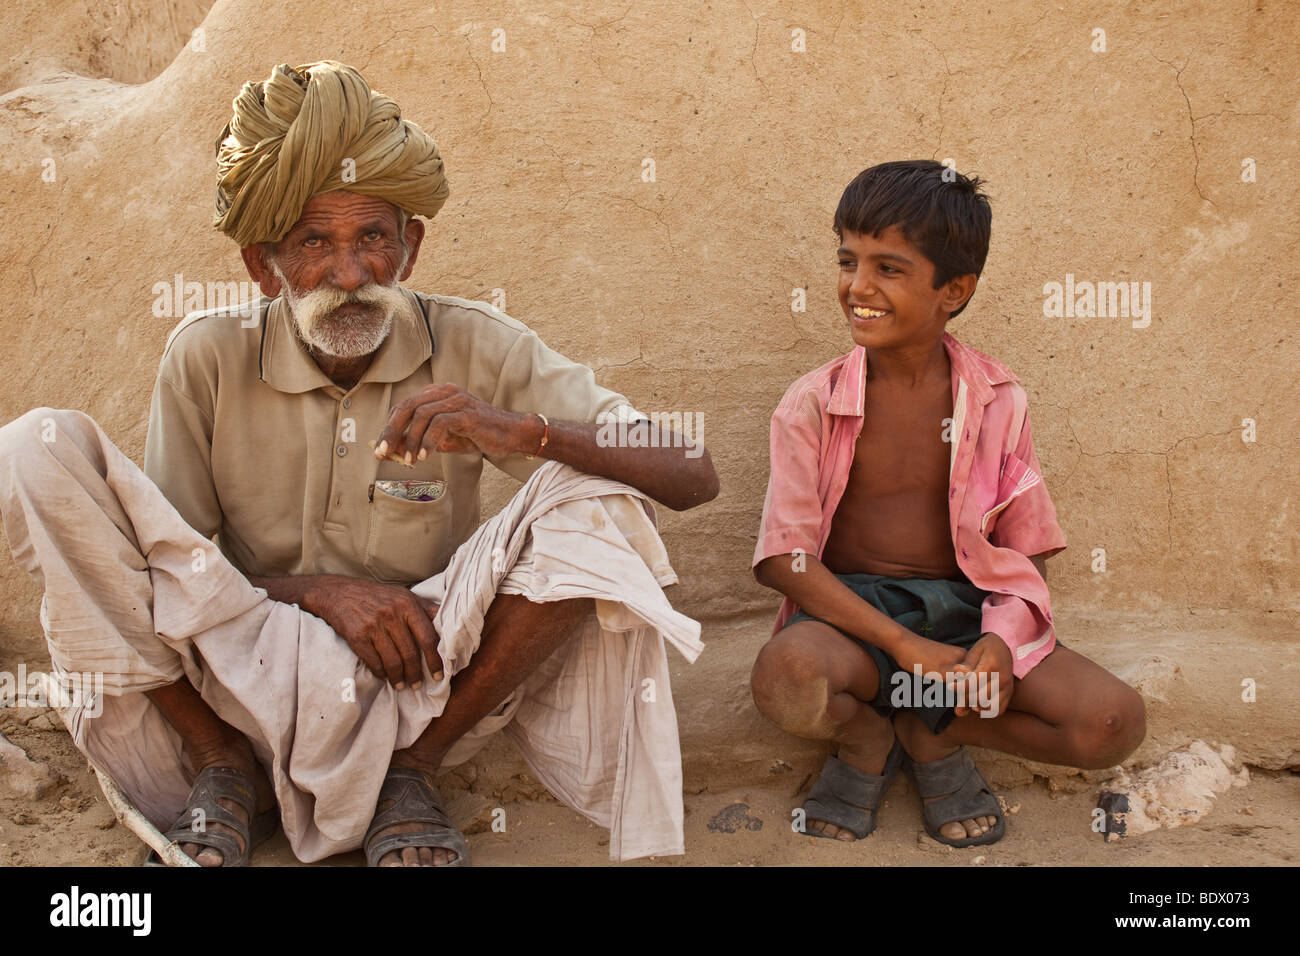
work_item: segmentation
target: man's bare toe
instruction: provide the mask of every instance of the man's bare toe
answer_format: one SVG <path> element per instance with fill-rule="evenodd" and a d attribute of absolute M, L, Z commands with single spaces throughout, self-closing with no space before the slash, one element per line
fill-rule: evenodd
<path fill-rule="evenodd" d="M 445 866 L 455 862 L 458 857 L 456 851 L 443 847 L 407 847 L 393 850 L 383 856 L 378 865 L 382 867 L 388 866 L 415 867 Z M 411 824 L 397 824 L 383 831 L 384 834 L 393 833 L 410 833 L 419 832 L 425 829 L 425 824 L 413 823 Z"/>
<path fill-rule="evenodd" d="M 202 866 L 209 867 L 221 867 L 223 860 L 221 853 L 213 848 L 195 844 L 181 844 L 181 849 L 184 853 Z"/>

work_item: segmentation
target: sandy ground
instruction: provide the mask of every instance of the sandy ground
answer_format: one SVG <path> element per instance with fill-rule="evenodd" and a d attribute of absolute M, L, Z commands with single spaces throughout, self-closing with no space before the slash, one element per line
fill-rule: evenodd
<path fill-rule="evenodd" d="M 1199 823 L 1107 843 L 1089 828 L 1096 791 L 1052 792 L 1041 782 L 1001 793 L 1009 810 L 1007 836 L 996 846 L 957 851 L 926 838 L 910 781 L 900 775 L 885 801 L 878 830 L 860 846 L 793 835 L 790 823 L 801 775 L 780 766 L 750 787 L 715 791 L 686 782 L 686 856 L 635 861 L 632 865 L 717 866 L 823 865 L 1002 866 L 1055 865 L 1115 866 L 1210 865 L 1286 866 L 1300 861 L 1300 829 L 1293 820 L 1300 803 L 1300 773 L 1250 768 L 1250 785 L 1229 789 Z M 65 782 L 37 801 L 0 789 L 0 866 L 53 865 L 134 866 L 147 852 L 135 835 L 115 821 L 94 777 L 53 713 L 16 709 L 0 714 L 0 732 L 63 777 Z M 607 832 L 545 795 L 503 803 L 504 833 L 491 829 L 494 805 L 446 777 L 443 786 L 451 814 L 467 829 L 475 865 L 523 866 L 545 864 L 596 866 L 609 864 Z M 254 865 L 298 866 L 281 834 L 256 851 Z M 320 865 L 364 865 L 360 852 L 333 857 Z M 541 788 L 522 781 L 519 789 Z"/>

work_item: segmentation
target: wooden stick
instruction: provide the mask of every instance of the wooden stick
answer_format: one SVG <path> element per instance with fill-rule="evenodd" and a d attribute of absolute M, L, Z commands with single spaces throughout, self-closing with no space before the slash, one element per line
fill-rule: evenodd
<path fill-rule="evenodd" d="M 166 865 L 177 867 L 196 867 L 201 865 L 182 851 L 177 843 L 171 842 L 137 809 L 109 776 L 91 763 L 106 799 L 115 814 L 116 818 L 156 852 Z"/>
<path fill-rule="evenodd" d="M 109 775 L 98 768 L 93 761 L 86 760 L 95 773 L 102 791 L 117 820 L 139 837 L 143 842 L 155 851 L 167 866 L 196 867 L 200 865 L 180 849 L 179 845 L 170 841 L 134 806 Z M 46 699 L 63 720 L 66 727 L 69 723 L 70 709 L 59 704 L 66 703 L 65 697 L 51 674 L 42 674 Z"/>

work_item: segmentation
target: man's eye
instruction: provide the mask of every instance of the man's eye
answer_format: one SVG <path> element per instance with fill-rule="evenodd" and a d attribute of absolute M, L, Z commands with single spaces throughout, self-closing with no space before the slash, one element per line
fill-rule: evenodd
<path fill-rule="evenodd" d="M 853 266 L 854 263 L 850 260 L 842 259 L 838 261 L 839 268 L 847 268 Z"/>
<path fill-rule="evenodd" d="M 366 241 L 375 242 L 383 238 L 383 233 L 376 231 L 371 231 L 365 235 Z"/>
<path fill-rule="evenodd" d="M 886 264 L 881 264 L 880 267 L 881 270 L 891 272 L 897 272 L 898 270 L 891 266 Z"/>
<path fill-rule="evenodd" d="M 318 248 L 322 241 L 317 237 L 310 237 L 303 240 L 303 246 L 307 248 Z"/>

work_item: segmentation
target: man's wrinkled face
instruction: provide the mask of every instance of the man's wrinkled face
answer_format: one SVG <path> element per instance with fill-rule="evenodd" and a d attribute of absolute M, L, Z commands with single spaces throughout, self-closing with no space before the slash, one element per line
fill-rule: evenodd
<path fill-rule="evenodd" d="M 314 350 L 336 358 L 357 358 L 377 351 L 390 332 L 394 318 L 404 315 L 405 300 L 397 282 L 406 275 L 411 252 L 398 233 L 398 209 L 388 201 L 346 192 L 335 192 L 315 196 L 307 203 L 297 224 L 275 247 L 267 262 L 280 283 L 300 338 Z"/>

